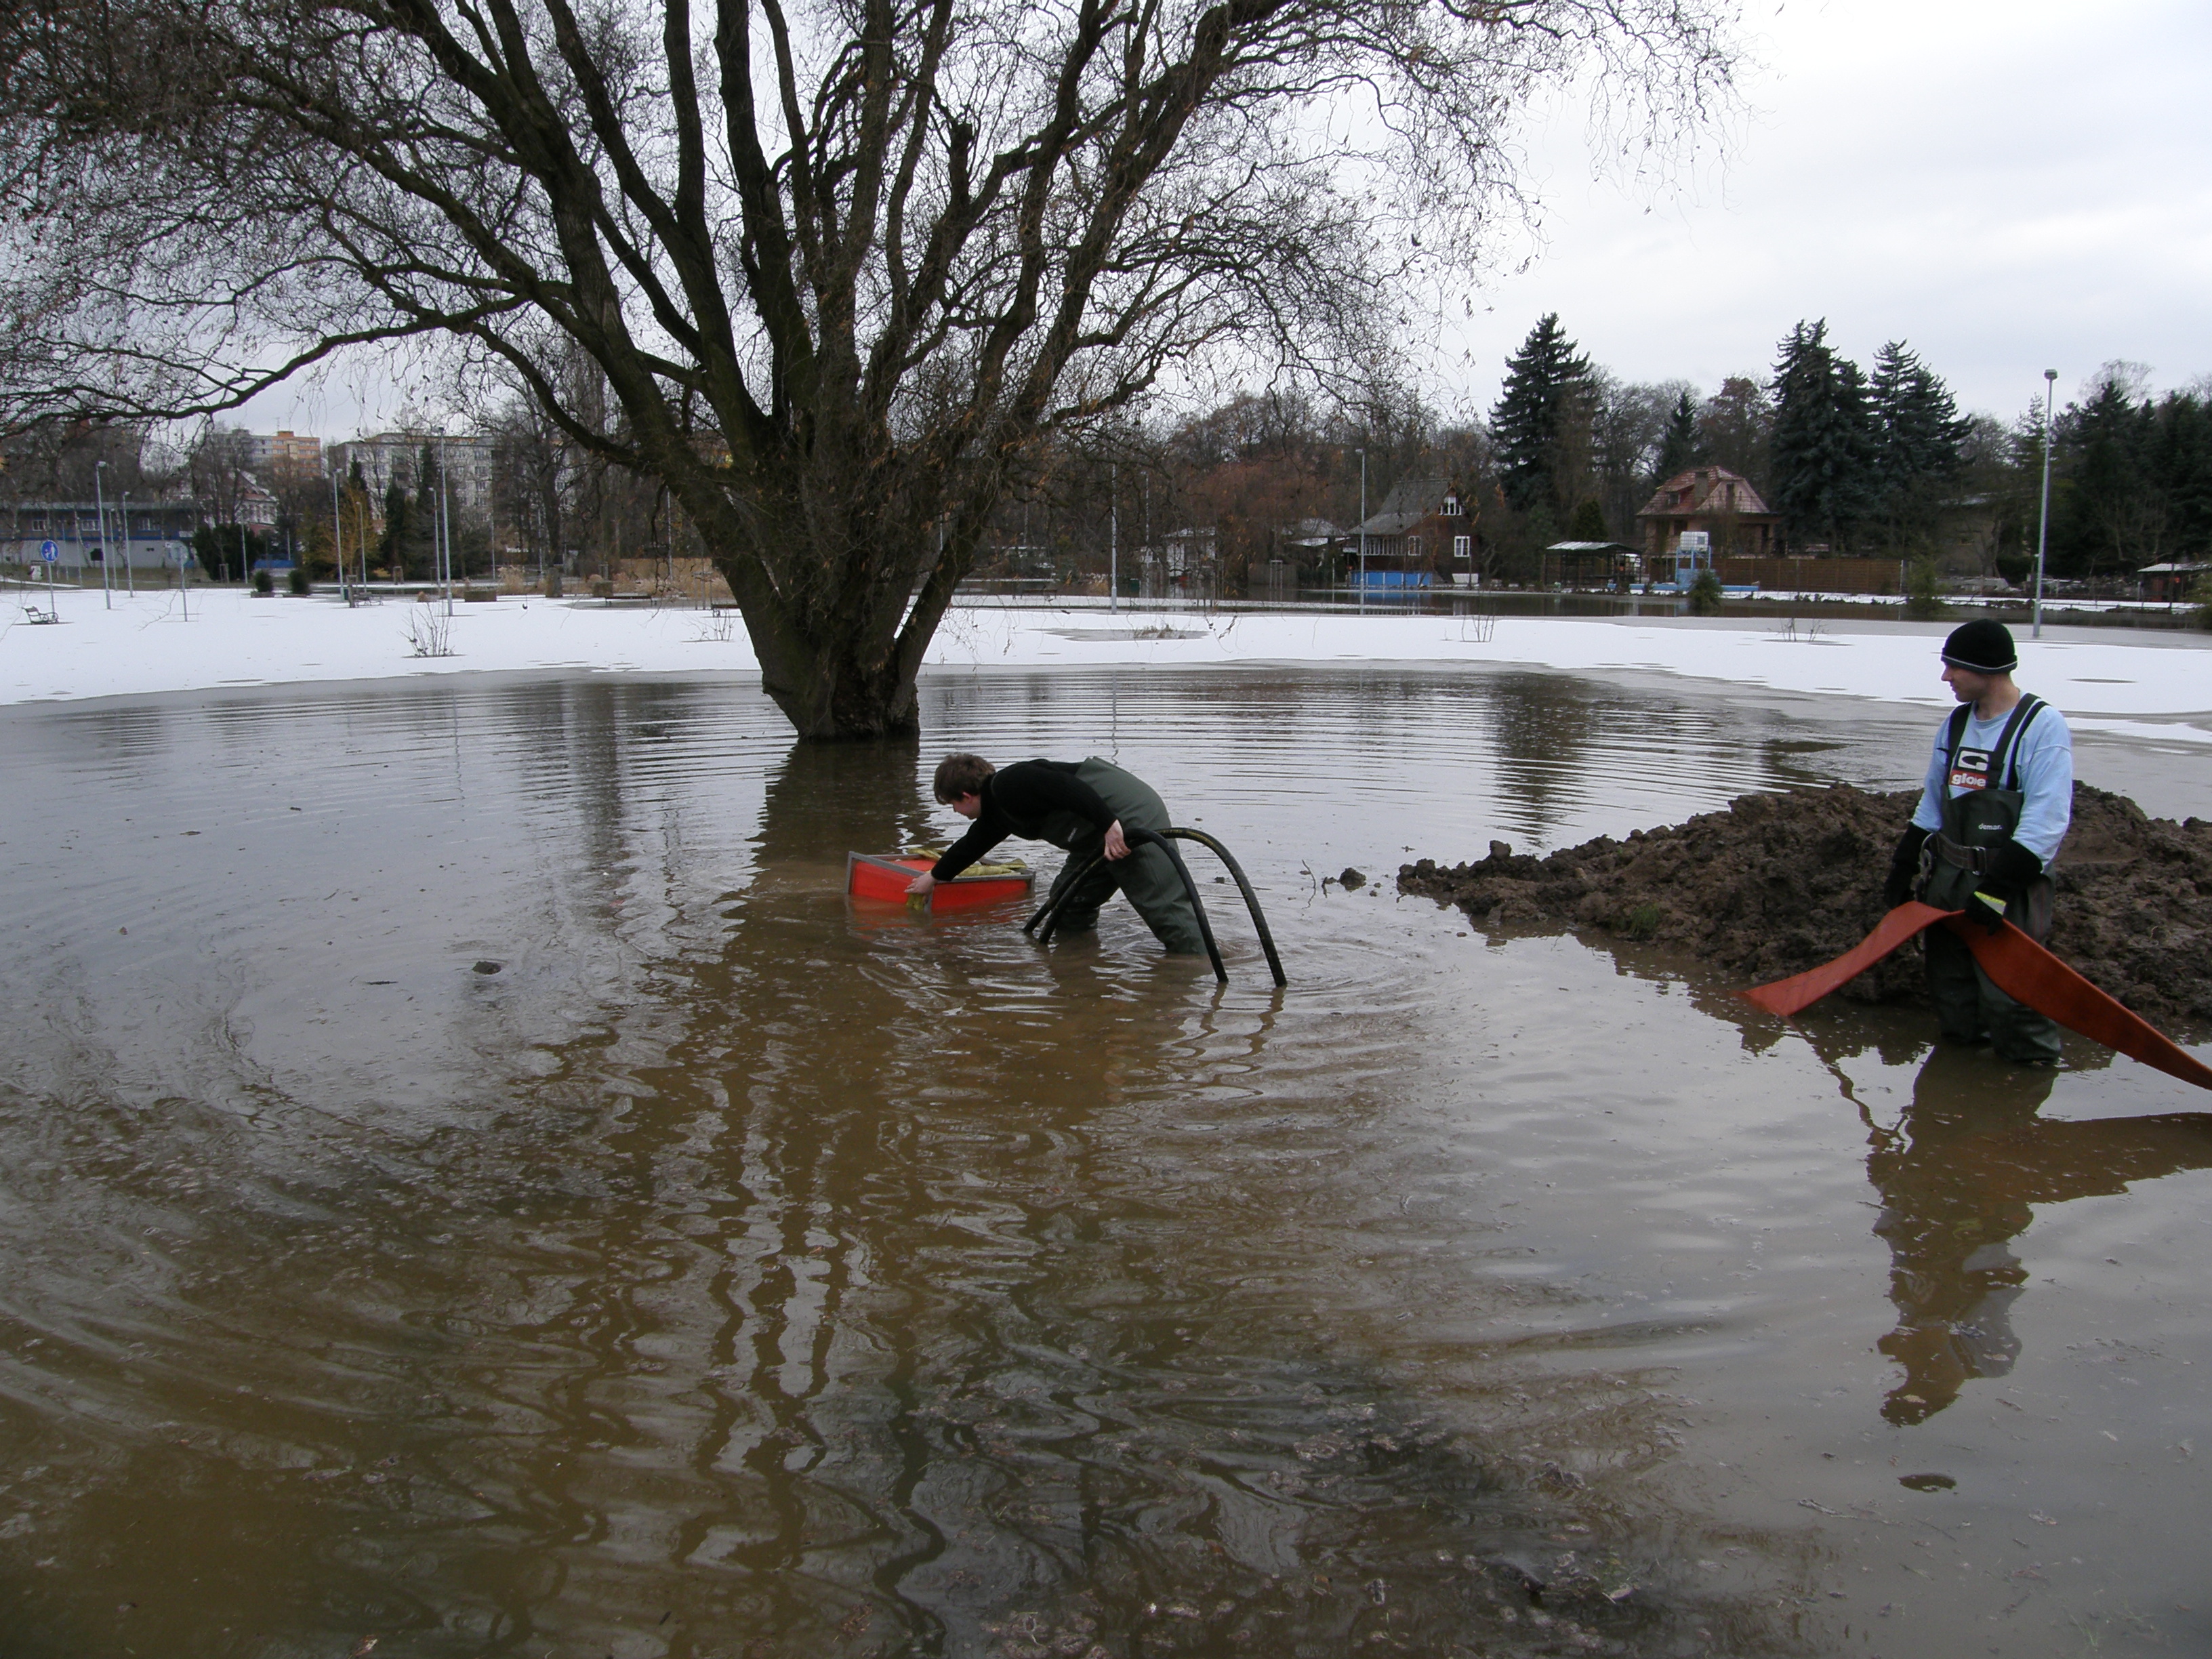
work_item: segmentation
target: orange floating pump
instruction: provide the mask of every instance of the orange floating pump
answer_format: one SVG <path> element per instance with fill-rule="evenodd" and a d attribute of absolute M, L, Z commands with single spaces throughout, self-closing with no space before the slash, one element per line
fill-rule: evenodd
<path fill-rule="evenodd" d="M 918 854 L 876 855 L 851 851 L 848 862 L 848 894 L 857 900 L 897 903 L 908 902 L 908 884 L 917 876 L 929 872 L 936 861 L 933 857 Z M 1017 872 L 969 873 L 935 884 L 927 899 L 931 913 L 941 913 L 1024 898 L 1033 887 L 1034 875 L 1024 867 Z"/>

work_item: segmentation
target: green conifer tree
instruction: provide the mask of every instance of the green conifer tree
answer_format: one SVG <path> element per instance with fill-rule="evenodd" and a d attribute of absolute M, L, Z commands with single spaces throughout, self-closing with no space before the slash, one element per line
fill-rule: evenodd
<path fill-rule="evenodd" d="M 1797 546 L 1824 544 L 1832 551 L 1843 551 L 1874 505 L 1874 441 L 1863 376 L 1856 363 L 1839 356 L 1827 343 L 1824 319 L 1810 325 L 1801 321 L 1782 343 L 1772 381 L 1776 404 L 1771 446 L 1771 505 L 1781 516 L 1785 539 Z"/>
<path fill-rule="evenodd" d="M 1603 542 L 1611 539 L 1601 504 L 1594 499 L 1584 499 L 1576 509 L 1569 526 L 1567 539 L 1590 542 Z"/>
<path fill-rule="evenodd" d="M 1874 508 L 1893 545 L 1901 551 L 1927 546 L 1933 534 L 1942 495 L 1959 471 L 1966 424 L 1957 416 L 1955 402 L 1947 387 L 1902 342 L 1892 341 L 1877 354 L 1868 396 L 1872 424 Z"/>
<path fill-rule="evenodd" d="M 398 569 L 404 577 L 407 549 L 413 541 L 410 506 L 405 486 L 396 477 L 388 484 L 385 493 L 383 528 L 377 543 L 376 553 L 379 565 L 385 569 Z"/>
<path fill-rule="evenodd" d="M 1702 458 L 1696 402 L 1688 390 L 1681 391 L 1670 411 L 1656 462 L 1654 484 L 1660 483 L 1696 465 Z"/>
<path fill-rule="evenodd" d="M 1565 509 L 1560 486 L 1579 481 L 1563 477 L 1563 448 L 1589 423 L 1593 368 L 1561 329 L 1557 313 L 1545 314 L 1510 358 L 1503 392 L 1492 413 L 1492 429 L 1501 484 L 1509 504 L 1525 514 L 1540 507 L 1555 515 Z M 1581 448 L 1587 452 L 1587 430 Z"/>

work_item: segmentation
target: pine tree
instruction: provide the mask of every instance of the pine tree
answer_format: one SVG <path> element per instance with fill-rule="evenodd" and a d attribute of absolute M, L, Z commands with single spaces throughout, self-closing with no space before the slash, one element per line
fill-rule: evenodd
<path fill-rule="evenodd" d="M 1875 509 L 1895 544 L 1901 547 L 1931 532 L 1942 492 L 1959 471 L 1966 422 L 1957 417 L 1955 402 L 1947 387 L 1901 341 L 1885 343 L 1876 358 L 1869 398 L 1873 428 Z"/>
<path fill-rule="evenodd" d="M 1681 392 L 1670 412 L 1657 457 L 1654 483 L 1662 482 L 1696 465 L 1702 458 L 1696 405 L 1689 390 Z"/>
<path fill-rule="evenodd" d="M 406 550 L 413 540 L 410 522 L 410 505 L 405 486 L 395 477 L 387 486 L 385 493 L 383 528 L 377 543 L 377 562 L 386 569 L 398 569 L 404 578 Z"/>
<path fill-rule="evenodd" d="M 1826 344 L 1825 319 L 1809 325 L 1801 321 L 1783 343 L 1772 383 L 1776 404 L 1771 441 L 1771 505 L 1782 518 L 1784 536 L 1792 544 L 1824 543 L 1832 550 L 1841 550 L 1874 504 L 1874 444 L 1864 380 L 1857 366 Z"/>
<path fill-rule="evenodd" d="M 440 457 L 434 447 L 426 443 L 421 447 L 416 467 L 417 489 L 410 520 L 416 534 L 416 545 L 410 550 L 410 555 L 424 561 L 429 580 L 439 580 L 449 574 L 440 568 L 439 541 L 441 523 Z"/>
<path fill-rule="evenodd" d="M 1592 542 L 1604 542 L 1610 539 L 1602 507 L 1595 499 L 1586 499 L 1577 508 L 1569 526 L 1567 539 Z"/>
<path fill-rule="evenodd" d="M 1500 480 L 1509 503 L 1521 513 L 1532 513 L 1540 507 L 1554 514 L 1565 507 L 1562 487 L 1580 492 L 1571 456 L 1587 454 L 1592 365 L 1565 335 L 1555 312 L 1541 318 L 1509 362 L 1505 383 L 1491 419 Z"/>
<path fill-rule="evenodd" d="M 2052 564 L 2062 570 L 2093 580 L 2155 561 L 2166 520 L 2164 493 L 2145 464 L 2156 422 L 2149 399 L 2136 406 L 2118 377 L 2107 375 L 2085 407 L 2069 406 L 2061 417 L 2054 450 L 2070 451 L 2065 487 L 2054 502 Z"/>

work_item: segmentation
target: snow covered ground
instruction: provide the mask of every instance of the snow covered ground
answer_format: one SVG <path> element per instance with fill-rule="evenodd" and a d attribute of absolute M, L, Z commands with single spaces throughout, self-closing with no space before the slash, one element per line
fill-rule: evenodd
<path fill-rule="evenodd" d="M 58 626 L 32 625 L 19 590 L 0 616 L 0 703 L 27 702 L 272 684 L 494 671 L 585 670 L 614 673 L 755 672 L 757 662 L 734 614 L 518 597 L 445 608 L 394 599 L 350 609 L 334 598 L 251 597 L 236 590 L 194 592 L 186 617 L 173 591 L 130 597 L 60 589 Z M 1291 611 L 1211 614 L 1125 608 L 1110 615 L 1101 602 L 1087 608 L 965 607 L 950 615 L 929 653 L 933 671 L 1125 665 L 1178 668 L 1285 664 L 1534 665 L 1583 673 L 1652 672 L 1771 690 L 1948 707 L 1935 653 L 1945 627 L 1879 620 L 1823 623 L 1790 635 L 1781 622 L 1501 617 L 1487 633 L 1474 617 Z M 2212 745 L 2212 635 L 2049 629 L 2042 642 L 2021 638 L 2021 682 L 2065 710 L 2076 729 Z M 417 655 L 442 624 L 452 655 Z"/>

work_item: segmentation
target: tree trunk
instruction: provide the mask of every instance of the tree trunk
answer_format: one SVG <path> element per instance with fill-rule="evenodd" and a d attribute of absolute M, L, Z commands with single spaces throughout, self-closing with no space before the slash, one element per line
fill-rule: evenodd
<path fill-rule="evenodd" d="M 842 465 L 824 459 L 840 447 L 817 441 L 817 455 L 783 471 L 771 490 L 755 485 L 742 511 L 725 490 L 684 469 L 668 485 L 690 517 L 738 604 L 761 666 L 763 686 L 805 741 L 872 739 L 915 733 L 920 729 L 915 683 L 923 654 L 958 580 L 972 562 L 974 542 L 996 500 L 995 480 L 971 478 L 957 502 L 947 502 L 940 467 L 868 462 L 844 446 Z"/>
<path fill-rule="evenodd" d="M 920 729 L 914 667 L 900 665 L 898 653 L 869 639 L 862 629 L 827 635 L 803 628 L 772 610 L 765 616 L 741 602 L 741 611 L 762 668 L 763 688 L 791 721 L 799 738 L 811 741 L 865 739 L 912 734 Z M 728 560 L 716 561 L 727 580 L 732 574 Z"/>

